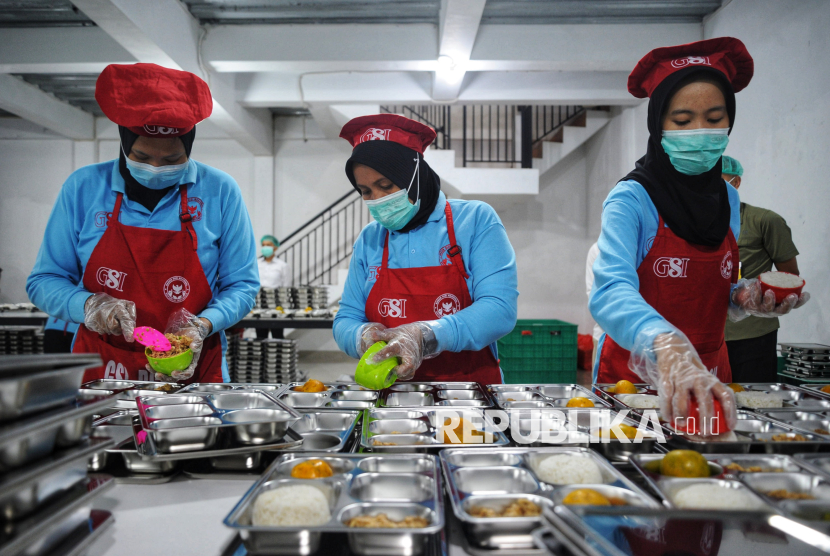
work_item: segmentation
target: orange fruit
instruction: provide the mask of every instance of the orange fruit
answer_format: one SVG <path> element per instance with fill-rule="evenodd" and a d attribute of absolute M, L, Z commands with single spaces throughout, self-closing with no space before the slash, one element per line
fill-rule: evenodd
<path fill-rule="evenodd" d="M 729 383 L 727 386 L 735 392 L 741 392 L 745 391 L 744 387 L 739 384 L 735 383 Z"/>
<path fill-rule="evenodd" d="M 291 477 L 299 479 L 314 479 L 330 477 L 334 474 L 330 466 L 325 461 L 318 459 L 311 459 L 295 466 L 291 472 Z"/>
<path fill-rule="evenodd" d="M 595 405 L 590 399 L 583 397 L 574 397 L 567 402 L 566 407 L 585 408 L 595 407 Z"/>
<path fill-rule="evenodd" d="M 621 380 L 616 383 L 614 388 L 613 393 L 620 394 L 637 394 L 637 389 L 634 384 L 627 380 Z"/>
<path fill-rule="evenodd" d="M 673 450 L 663 457 L 660 467 L 660 473 L 667 476 L 685 478 L 705 478 L 710 476 L 710 472 L 708 461 L 698 452 L 691 450 Z"/>
<path fill-rule="evenodd" d="M 326 387 L 323 383 L 315 379 L 311 379 L 302 385 L 294 388 L 295 391 L 316 393 L 326 391 Z"/>
<path fill-rule="evenodd" d="M 629 439 L 633 439 L 636 438 L 637 432 L 636 428 L 632 426 L 624 424 L 620 424 L 619 427 L 625 437 Z M 618 433 L 609 428 L 605 428 L 600 430 L 600 436 L 604 438 L 611 436 L 613 431 L 613 438 L 618 439 L 620 438 Z"/>
<path fill-rule="evenodd" d="M 592 489 L 578 489 L 574 490 L 564 497 L 562 503 L 566 505 L 580 505 L 603 506 L 612 506 L 611 502 L 607 497 Z"/>
<path fill-rule="evenodd" d="M 453 429 L 447 427 L 452 421 L 447 417 L 444 422 L 445 427 L 442 430 L 442 443 L 447 444 L 452 444 L 465 443 L 464 434 L 465 423 L 463 418 L 459 418 L 459 424 Z M 486 443 L 487 441 L 484 432 L 478 430 L 471 426 L 471 437 L 484 437 L 482 443 Z M 453 440 L 449 433 L 449 430 L 453 432 L 458 440 L 457 442 Z"/>
<path fill-rule="evenodd" d="M 830 393 L 830 385 L 827 385 L 821 388 L 822 393 L 823 392 L 826 393 Z"/>

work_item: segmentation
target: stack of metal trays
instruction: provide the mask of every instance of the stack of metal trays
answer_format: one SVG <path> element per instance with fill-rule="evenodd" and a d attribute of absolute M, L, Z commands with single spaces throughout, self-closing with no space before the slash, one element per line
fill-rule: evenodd
<path fill-rule="evenodd" d="M 298 409 L 302 408 L 335 409 L 363 409 L 375 407 L 378 397 L 378 392 L 366 388 L 355 383 L 324 383 L 326 390 L 319 392 L 305 392 L 297 390 L 304 384 L 297 382 L 289 384 L 285 390 L 280 393 L 279 398 L 285 404 Z"/>
<path fill-rule="evenodd" d="M 302 416 L 280 402 L 269 392 L 254 389 L 221 391 L 210 393 L 190 392 L 165 396 L 143 396 L 138 399 L 139 416 L 132 421 L 137 453 L 144 459 L 155 461 L 191 459 L 238 455 L 261 451 L 291 448 L 302 444 L 302 437 L 288 428 Z"/>
<path fill-rule="evenodd" d="M 819 344 L 795 344 L 781 343 L 780 346 L 780 352 L 785 358 L 785 363 L 786 373 L 791 376 L 804 378 L 807 377 L 830 377 L 830 346 Z"/>
<path fill-rule="evenodd" d="M 471 447 L 486 445 L 494 447 L 510 445 L 510 441 L 503 431 L 503 427 L 497 426 L 483 408 L 438 408 L 430 409 L 418 408 L 377 408 L 367 410 L 362 424 L 361 446 L 364 450 L 376 452 L 408 453 L 417 452 L 437 452 L 444 448 L 465 444 Z"/>
<path fill-rule="evenodd" d="M 109 514 L 92 529 L 87 525 L 92 514 L 91 501 L 112 486 L 111 477 L 87 477 L 87 461 L 114 444 L 112 439 L 89 439 L 93 416 L 113 402 L 105 395 L 79 395 L 79 387 L 85 370 L 102 365 L 99 355 L 12 356 L 0 358 L 0 506 L 5 533 L 0 536 L 0 554 L 14 556 L 21 554 L 47 554 L 61 544 L 61 549 L 88 545 L 111 521 Z"/>
<path fill-rule="evenodd" d="M 183 387 L 176 383 L 166 383 L 150 381 L 142 381 L 99 379 L 84 383 L 81 387 L 81 393 L 90 396 L 101 395 L 110 396 L 112 402 L 111 407 L 115 409 L 136 409 L 136 397 L 144 395 L 163 395 L 177 392 Z"/>
<path fill-rule="evenodd" d="M 295 308 L 295 303 L 294 299 L 293 288 L 286 287 L 274 288 L 268 288 L 262 287 L 259 291 L 257 299 L 257 307 L 264 309 L 273 309 L 279 306 L 285 309 L 290 309 Z"/>
<path fill-rule="evenodd" d="M 244 496 L 225 519 L 224 524 L 239 533 L 247 553 L 264 554 L 344 554 L 344 550 L 325 550 L 333 542 L 342 542 L 342 535 L 347 534 L 350 554 L 365 556 L 376 555 L 403 556 L 430 555 L 440 553 L 435 545 L 440 544 L 444 522 L 444 512 L 440 469 L 435 456 L 390 455 L 378 456 L 369 454 L 335 455 L 324 453 L 285 454 L 278 459 Z M 328 507 L 327 520 L 320 524 L 305 526 L 285 526 L 253 524 L 259 514 L 255 510 L 258 498 L 271 496 L 268 492 L 301 485 L 319 490 Z M 322 459 L 332 468 L 333 477 L 319 479 L 297 479 L 292 477 L 293 467 L 311 459 Z"/>
<path fill-rule="evenodd" d="M 296 341 L 289 339 L 236 339 L 235 344 L 235 351 L 230 368 L 233 382 L 240 382 L 289 383 L 299 379 L 299 373 L 297 368 L 298 356 Z"/>
<path fill-rule="evenodd" d="M 18 355 L 21 354 L 38 354 L 43 352 L 43 339 L 42 332 L 39 327 L 21 326 L 0 326 L 0 354 Z"/>
<path fill-rule="evenodd" d="M 659 504 L 602 457 L 587 448 L 551 448 L 476 448 L 464 449 L 452 448 L 441 451 L 440 458 L 454 514 L 462 524 L 467 552 L 478 555 L 496 552 L 500 554 L 533 554 L 534 542 L 530 533 L 543 524 L 542 511 L 560 504 L 569 493 L 579 488 L 589 488 L 617 502 L 621 510 L 635 508 L 658 508 Z M 594 472 L 587 475 L 581 471 L 588 465 Z"/>
<path fill-rule="evenodd" d="M 430 406 L 447 407 L 493 407 L 494 403 L 487 389 L 479 383 L 471 382 L 402 382 L 394 384 L 388 389 L 381 391 L 379 405 L 390 407 L 426 407 Z"/>
<path fill-rule="evenodd" d="M 328 305 L 328 288 L 325 286 L 313 286 L 309 285 L 295 288 L 295 302 L 297 308 L 302 309 L 309 307 L 313 309 L 325 309 Z"/>
<path fill-rule="evenodd" d="M 517 384 L 501 384 L 497 385 L 489 385 L 488 390 L 492 392 L 499 406 L 506 409 L 517 408 L 531 408 L 568 407 L 573 398 L 583 398 L 588 400 L 596 407 L 610 408 L 612 404 L 593 393 L 590 389 L 574 384 L 549 384 L 545 385 Z M 576 407 L 585 407 L 577 405 Z"/>

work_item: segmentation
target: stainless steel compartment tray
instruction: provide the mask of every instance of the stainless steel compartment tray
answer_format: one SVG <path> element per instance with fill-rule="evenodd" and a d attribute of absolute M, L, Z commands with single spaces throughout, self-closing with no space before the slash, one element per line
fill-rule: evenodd
<path fill-rule="evenodd" d="M 32 355 L 0 357 L 0 423 L 11 420 L 66 403 L 74 399 L 77 395 L 85 370 L 102 365 L 100 356 L 81 354 L 64 354 L 60 355 Z"/>
<path fill-rule="evenodd" d="M 436 452 L 443 448 L 468 446 L 477 447 L 485 445 L 493 447 L 501 447 L 510 445 L 510 440 L 487 415 L 485 409 L 469 407 L 453 408 L 382 408 L 372 409 L 365 412 L 361 437 L 361 448 L 375 452 L 405 453 L 420 452 Z M 462 418 L 469 422 L 479 431 L 491 434 L 492 442 L 464 444 L 444 444 L 439 436 L 440 429 L 438 425 L 439 421 L 453 416 Z M 395 430 L 377 432 L 378 421 L 395 421 Z M 425 432 L 416 432 L 425 428 Z"/>
<path fill-rule="evenodd" d="M 480 518 L 468 514 L 470 505 L 503 506 L 516 499 L 529 499 L 543 510 L 549 510 L 572 486 L 547 483 L 537 473 L 536 468 L 547 458 L 553 456 L 567 456 L 590 459 L 598 466 L 602 479 L 601 484 L 585 484 L 580 486 L 605 490 L 612 489 L 616 496 L 628 499 L 631 504 L 648 507 L 659 507 L 657 503 L 601 456 L 591 450 L 583 448 L 550 447 L 546 448 L 511 448 L 489 449 L 485 448 L 465 449 L 451 448 L 441 451 L 440 458 L 454 514 L 462 524 L 468 541 L 472 545 L 494 550 L 512 548 L 530 548 L 534 546 L 530 533 L 543 523 L 541 516 L 513 518 L 500 517 Z"/>
<path fill-rule="evenodd" d="M 486 387 L 480 383 L 472 382 L 405 382 L 401 381 L 394 384 L 387 389 L 380 391 L 379 407 L 414 408 L 433 407 L 494 407 L 494 402 Z"/>
<path fill-rule="evenodd" d="M 343 411 L 302 409 L 298 412 L 303 416 L 291 425 L 291 430 L 302 436 L 303 444 L 291 450 L 338 452 L 345 451 L 349 442 L 362 415 L 361 411 Z"/>
<path fill-rule="evenodd" d="M 89 506 L 93 500 L 114 486 L 114 482 L 111 477 L 104 475 L 93 475 L 86 479 L 56 500 L 29 517 L 6 528 L 6 535 L 0 546 L 0 555 L 16 556 L 36 543 L 41 543 L 63 527 L 66 521 L 86 508 L 89 512 Z M 45 545 L 43 550 L 50 550 Z M 58 542 L 63 539 L 57 538 Z"/>
<path fill-rule="evenodd" d="M 359 555 L 382 554 L 402 556 L 420 554 L 430 538 L 441 532 L 444 526 L 444 513 L 440 470 L 435 456 L 351 454 L 304 453 L 283 455 L 271 466 L 234 507 L 224 521 L 225 525 L 239 533 L 249 553 L 282 554 L 311 554 L 317 551 L 323 533 L 347 533 L 352 552 Z M 322 525 L 305 527 L 256 526 L 252 524 L 254 503 L 262 493 L 284 485 L 307 485 L 321 490 L 329 503 L 330 519 Z M 427 518 L 430 524 L 424 528 L 349 528 L 343 522 L 352 517 L 385 513 L 394 521 L 405 515 L 419 515 Z M 335 474 L 327 479 L 306 480 L 291 478 L 291 471 L 296 464 L 309 459 L 323 459 L 328 462 Z"/>
<path fill-rule="evenodd" d="M 77 400 L 62 407 L 57 408 L 4 425 L 0 429 L 0 472 L 5 472 L 51 454 L 57 448 L 68 447 L 80 442 L 89 434 L 94 414 L 109 406 L 110 400 L 106 397 L 96 397 L 96 398 Z"/>
<path fill-rule="evenodd" d="M 605 409 L 613 407 L 613 403 L 594 393 L 588 388 L 575 384 L 503 384 L 501 385 L 491 385 L 487 387 L 494 397 L 499 406 L 505 409 L 555 407 L 564 409 L 571 398 L 581 397 L 586 398 L 593 402 L 596 407 Z"/>
<path fill-rule="evenodd" d="M 34 465 L 3 475 L 0 479 L 0 517 L 15 521 L 31 513 L 58 494 L 69 489 L 87 476 L 87 461 L 92 455 L 115 445 L 112 439 L 91 439 L 78 446 L 65 450 L 39 461 Z"/>
<path fill-rule="evenodd" d="M 273 395 L 277 395 L 287 388 L 286 385 L 278 383 L 193 383 L 182 388 L 178 393 L 186 393 L 190 392 L 207 393 L 246 390 L 258 390 L 271 393 Z"/>
<path fill-rule="evenodd" d="M 299 413 L 279 401 L 271 393 L 258 390 L 232 390 L 210 393 L 188 393 L 164 396 L 142 396 L 137 399 L 139 410 L 139 422 L 143 430 L 135 435 L 137 445 L 147 454 L 154 452 L 170 454 L 201 451 L 234 445 L 241 445 L 251 447 L 276 444 L 284 436 L 290 425 L 301 417 Z"/>
<path fill-rule="evenodd" d="M 378 397 L 378 391 L 371 390 L 355 383 L 323 383 L 327 390 L 320 392 L 299 392 L 294 389 L 301 386 L 302 382 L 293 382 L 286 385 L 278 394 L 278 398 L 287 405 L 299 409 L 338 410 L 360 410 L 375 407 Z"/>
<path fill-rule="evenodd" d="M 823 393 L 784 383 L 739 383 L 748 392 L 765 392 L 781 400 L 782 406 L 778 408 L 774 407 L 766 408 L 771 410 L 776 409 L 809 411 L 814 410 L 830 410 L 830 396 Z M 741 405 L 740 399 L 736 399 L 738 406 L 755 411 L 761 409 Z"/>
<path fill-rule="evenodd" d="M 99 379 L 85 383 L 80 387 L 90 394 L 97 392 L 106 392 L 112 396 L 112 407 L 118 409 L 137 409 L 135 398 L 142 395 L 161 395 L 175 393 L 183 387 L 179 384 L 170 382 L 164 382 L 128 380 Z"/>

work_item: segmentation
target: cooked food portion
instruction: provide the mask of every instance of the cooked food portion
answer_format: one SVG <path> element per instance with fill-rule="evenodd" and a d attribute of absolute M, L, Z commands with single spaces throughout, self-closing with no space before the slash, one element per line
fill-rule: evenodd
<path fill-rule="evenodd" d="M 294 391 L 316 393 L 326 391 L 327 387 L 321 382 L 314 379 L 310 379 L 302 385 L 293 388 Z"/>
<path fill-rule="evenodd" d="M 632 426 L 620 423 L 619 428 L 623 436 L 628 439 L 635 439 L 637 434 L 637 429 Z M 620 434 L 614 428 L 601 428 L 598 435 L 602 438 L 610 438 L 619 440 L 621 438 Z"/>
<path fill-rule="evenodd" d="M 830 435 L 830 431 L 825 430 L 827 429 L 818 428 L 813 430 L 815 431 L 814 432 L 818 434 L 826 435 Z"/>
<path fill-rule="evenodd" d="M 692 450 L 673 450 L 664 456 L 660 465 L 660 472 L 662 475 L 682 478 L 705 478 L 710 476 L 710 470 L 708 462 L 700 453 Z"/>
<path fill-rule="evenodd" d="M 826 385 L 821 388 L 821 392 L 826 393 L 830 393 L 830 385 Z"/>
<path fill-rule="evenodd" d="M 156 388 L 157 391 L 168 392 L 172 392 L 178 388 L 178 386 L 175 386 L 169 383 L 166 383 Z"/>
<path fill-rule="evenodd" d="M 254 502 L 252 522 L 253 526 L 276 526 L 280 527 L 317 526 L 324 524 L 330 520 L 331 516 L 329 505 L 324 494 L 318 489 L 311 486 L 299 485 L 287 485 L 270 490 L 260 494 Z"/>
<path fill-rule="evenodd" d="M 484 432 L 478 430 L 470 423 L 465 425 L 465 418 L 459 418 L 459 424 L 454 428 L 448 428 L 452 421 L 449 417 L 444 419 L 444 426 L 441 430 L 441 436 L 440 440 L 444 444 L 487 443 L 488 439 Z M 473 438 L 464 438 L 465 426 L 470 429 L 468 434 Z M 472 439 L 474 438 L 482 438 L 481 443 Z M 449 431 L 453 432 L 457 440 L 453 439 Z M 490 435 L 490 442 L 492 442 L 493 437 Z"/>
<path fill-rule="evenodd" d="M 165 336 L 171 344 L 171 349 L 168 351 L 162 351 L 150 350 L 150 356 L 157 359 L 174 357 L 183 353 L 190 349 L 190 345 L 192 341 L 190 337 L 171 334 L 166 332 Z"/>
<path fill-rule="evenodd" d="M 312 459 L 300 463 L 293 467 L 291 474 L 292 478 L 305 479 L 316 479 L 330 477 L 334 474 L 328 463 L 323 460 L 317 459 Z"/>
<path fill-rule="evenodd" d="M 769 441 L 780 442 L 805 442 L 809 440 L 802 435 L 795 433 L 791 435 L 787 433 L 773 434 L 769 440 Z M 761 440 L 767 441 L 765 438 Z"/>
<path fill-rule="evenodd" d="M 630 407 L 638 409 L 659 409 L 659 398 L 655 395 L 637 394 L 618 395 L 619 400 Z"/>
<path fill-rule="evenodd" d="M 627 380 L 624 379 L 617 382 L 615 386 L 611 387 L 608 391 L 611 393 L 620 394 L 637 394 L 637 389 L 634 384 Z"/>
<path fill-rule="evenodd" d="M 809 494 L 805 493 L 799 493 L 787 491 L 786 489 L 775 489 L 777 490 L 768 491 L 763 494 L 769 497 L 778 500 L 815 500 L 815 497 Z"/>
<path fill-rule="evenodd" d="M 408 516 L 400 521 L 394 521 L 388 518 L 384 512 L 373 516 L 365 515 L 358 516 L 350 519 L 345 523 L 347 527 L 362 528 L 424 528 L 429 526 L 430 522 L 426 518 L 418 516 Z"/>
<path fill-rule="evenodd" d="M 772 394 L 764 392 L 748 391 L 742 391 L 735 394 L 738 405 L 749 408 L 780 408 L 783 406 L 783 402 L 781 398 Z"/>
<path fill-rule="evenodd" d="M 680 509 L 737 510 L 759 510 L 765 507 L 762 503 L 746 491 L 713 484 L 698 483 L 681 489 L 674 494 L 672 502 Z"/>
<path fill-rule="evenodd" d="M 577 484 L 597 484 L 605 482 L 600 468 L 591 458 L 568 455 L 553 455 L 541 461 L 534 471 L 541 480 L 547 483 L 562 485 Z"/>
<path fill-rule="evenodd" d="M 739 392 L 744 392 L 745 390 L 743 386 L 739 384 L 735 383 L 729 383 L 731 384 L 726 385 L 736 393 Z"/>
<path fill-rule="evenodd" d="M 768 472 L 783 472 L 783 469 L 773 468 L 766 468 L 759 466 L 754 466 L 744 467 L 736 463 L 732 463 L 725 466 L 724 465 L 724 469 L 731 472 L 753 473 Z"/>
<path fill-rule="evenodd" d="M 586 489 L 577 489 L 571 492 L 563 498 L 563 504 L 568 505 L 613 506 L 617 506 L 628 505 L 626 501 L 622 499 L 614 497 L 608 497 L 593 489 L 584 488 Z"/>
<path fill-rule="evenodd" d="M 541 509 L 538 505 L 527 499 L 519 499 L 509 504 L 500 510 L 488 507 L 478 506 L 472 506 L 468 512 L 472 517 L 483 518 L 522 517 L 535 517 L 541 515 Z"/>
<path fill-rule="evenodd" d="M 376 446 L 396 446 L 399 445 L 393 442 L 384 442 L 376 439 L 374 440 L 373 441 L 373 445 Z"/>
<path fill-rule="evenodd" d="M 582 408 L 586 408 L 595 407 L 595 405 L 590 399 L 583 397 L 574 397 L 567 402 L 566 407 Z"/>

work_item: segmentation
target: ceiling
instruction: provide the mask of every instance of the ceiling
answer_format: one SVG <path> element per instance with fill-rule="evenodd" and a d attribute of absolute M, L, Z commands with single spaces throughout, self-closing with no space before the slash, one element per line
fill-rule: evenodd
<path fill-rule="evenodd" d="M 91 26 L 95 25 L 88 17 L 74 7 L 70 0 L 0 0 L 0 27 L 58 27 Z"/>
<path fill-rule="evenodd" d="M 22 74 L 17 76 L 51 94 L 61 100 L 97 116 L 104 116 L 94 97 L 95 83 L 99 74 Z"/>

